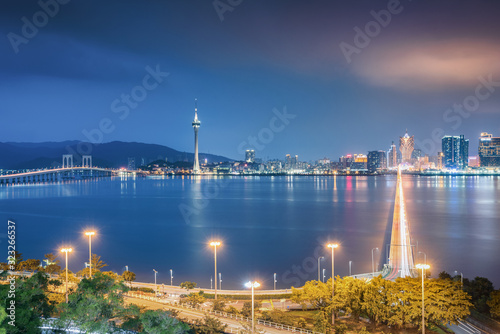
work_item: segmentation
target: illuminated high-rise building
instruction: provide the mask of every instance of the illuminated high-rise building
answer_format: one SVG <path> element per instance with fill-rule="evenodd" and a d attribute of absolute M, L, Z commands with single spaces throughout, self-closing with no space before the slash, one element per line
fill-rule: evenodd
<path fill-rule="evenodd" d="M 397 150 L 393 140 L 390 150 L 388 151 L 388 155 L 387 164 L 389 168 L 393 168 L 397 167 Z"/>
<path fill-rule="evenodd" d="M 412 155 L 412 153 L 414 149 L 414 136 L 410 137 L 406 131 L 405 135 L 402 137 L 400 137 L 400 149 L 402 156 L 402 163 L 411 163 Z"/>
<path fill-rule="evenodd" d="M 382 170 L 387 168 L 386 152 L 381 150 L 379 151 L 372 151 L 368 152 L 367 159 L 367 167 L 368 171 L 373 173 L 374 172 L 378 170 Z"/>
<path fill-rule="evenodd" d="M 448 168 L 466 168 L 468 165 L 468 154 L 469 140 L 464 138 L 464 134 L 459 136 L 444 136 L 442 139 L 442 151 L 444 155 L 443 160 L 443 165 Z"/>
<path fill-rule="evenodd" d="M 202 123 L 198 120 L 197 111 L 197 101 L 195 98 L 195 117 L 192 123 L 193 129 L 194 129 L 195 139 L 195 147 L 194 158 L 193 173 L 195 174 L 199 174 L 200 170 L 199 166 L 198 149 L 198 131 L 201 124 Z"/>
<path fill-rule="evenodd" d="M 249 163 L 251 163 L 255 162 L 255 150 L 246 150 L 245 155 L 245 161 Z"/>
<path fill-rule="evenodd" d="M 480 137 L 478 150 L 479 156 L 479 163 L 481 167 L 500 167 L 500 137 L 492 137 L 492 134 L 487 133 L 483 132 Z"/>

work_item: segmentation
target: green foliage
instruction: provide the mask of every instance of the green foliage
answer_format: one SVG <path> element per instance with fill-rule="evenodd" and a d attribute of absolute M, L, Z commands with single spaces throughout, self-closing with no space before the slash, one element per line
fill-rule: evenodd
<path fill-rule="evenodd" d="M 140 319 L 144 332 L 151 334 L 170 334 L 168 333 L 177 334 L 187 333 L 191 330 L 189 326 L 181 322 L 170 314 L 169 312 L 160 310 L 149 310 L 140 315 Z"/>
<path fill-rule="evenodd" d="M 185 302 L 189 304 L 194 307 L 195 307 L 205 302 L 205 298 L 202 291 L 201 291 L 197 293 L 191 293 L 185 298 Z"/>
<path fill-rule="evenodd" d="M 49 278 L 50 276 L 51 278 L 52 274 L 57 274 L 61 272 L 61 268 L 60 265 L 56 264 L 49 264 L 51 265 L 47 265 L 44 269 L 45 272 L 49 274 Z"/>
<path fill-rule="evenodd" d="M 121 313 L 121 316 L 123 320 L 123 322 L 121 326 L 122 329 L 133 331 L 137 331 L 138 332 L 142 330 L 142 324 L 140 319 L 141 313 L 141 308 L 137 305 L 133 304 L 129 304 Z"/>
<path fill-rule="evenodd" d="M 338 334 L 343 334 L 347 333 L 347 329 L 348 329 L 346 325 L 344 324 L 339 324 L 335 325 L 335 333 Z"/>
<path fill-rule="evenodd" d="M 307 324 L 306 320 L 304 318 L 300 317 L 297 321 L 297 327 L 302 328 L 306 328 Z"/>
<path fill-rule="evenodd" d="M 287 312 L 275 309 L 274 309 L 270 311 L 263 311 L 260 317 L 260 319 L 267 321 L 273 322 L 290 326 L 295 326 L 295 324 L 292 316 L 290 316 Z"/>
<path fill-rule="evenodd" d="M 24 269 L 25 270 L 32 272 L 39 269 L 41 261 L 36 259 L 28 259 L 22 262 L 22 266 Z"/>
<path fill-rule="evenodd" d="M 363 327 L 359 330 L 358 334 L 370 334 L 370 332 L 365 328 L 367 327 Z"/>
<path fill-rule="evenodd" d="M 193 328 L 196 334 L 207 334 L 224 333 L 227 326 L 217 319 L 207 315 L 202 320 L 197 319 Z"/>
<path fill-rule="evenodd" d="M 40 317 L 48 317 L 51 315 L 53 308 L 49 303 L 48 299 L 44 292 L 48 287 L 48 281 L 47 276 L 43 273 L 38 272 L 29 278 L 20 278 L 16 279 L 15 300 L 15 326 L 8 325 L 9 318 L 4 318 L 1 323 L 1 328 L 9 328 L 9 333 L 40 333 L 39 327 L 41 323 Z M 8 296 L 10 285 L 0 285 L 0 302 L 3 308 L 7 309 L 7 303 L 10 304 L 13 299 Z"/>
<path fill-rule="evenodd" d="M 251 317 L 252 313 L 252 303 L 249 301 L 245 301 L 247 302 L 244 302 L 241 312 L 242 315 L 246 317 Z M 261 308 L 263 303 L 256 301 L 254 303 L 254 310 L 257 310 Z"/>
<path fill-rule="evenodd" d="M 490 294 L 490 298 L 487 302 L 487 304 L 490 308 L 490 312 L 491 316 L 496 318 L 500 318 L 500 290 L 495 290 Z"/>
<path fill-rule="evenodd" d="M 133 287 L 129 290 L 134 291 L 140 291 L 146 293 L 153 293 L 155 292 L 154 289 L 145 287 Z"/>
<path fill-rule="evenodd" d="M 224 309 L 226 306 L 226 301 L 222 298 L 217 299 L 219 300 L 213 300 L 212 305 L 212 310 L 215 311 L 224 311 Z"/>
<path fill-rule="evenodd" d="M 452 276 L 445 271 L 443 271 L 439 273 L 438 276 L 439 279 L 452 279 Z"/>
<path fill-rule="evenodd" d="M 124 271 L 122 275 L 123 280 L 127 281 L 125 282 L 130 282 L 135 281 L 136 277 L 136 274 L 134 272 L 128 271 Z"/>
<path fill-rule="evenodd" d="M 297 289 L 292 286 L 292 293 L 291 300 L 301 305 L 305 309 L 309 305 L 316 309 L 319 309 L 323 311 L 327 309 L 325 308 L 331 307 L 332 297 L 332 286 L 331 279 L 330 279 L 325 283 L 318 281 L 310 281 L 306 282 L 302 289 Z"/>
<path fill-rule="evenodd" d="M 489 307 L 487 302 L 491 294 L 494 290 L 492 282 L 486 278 L 482 277 L 475 277 L 475 279 L 471 281 L 467 280 L 464 280 L 464 290 L 472 296 L 472 301 L 477 311 L 482 313 L 489 314 Z"/>
<path fill-rule="evenodd" d="M 240 313 L 238 309 L 233 306 L 227 306 L 225 310 L 223 310 L 227 313 L 234 314 L 238 314 Z"/>
<path fill-rule="evenodd" d="M 314 320 L 314 331 L 322 333 L 326 333 L 330 331 L 331 325 L 331 316 L 328 315 L 324 310 L 320 310 L 315 314 L 313 318 Z"/>
<path fill-rule="evenodd" d="M 61 261 L 57 260 L 57 257 L 59 256 L 52 254 L 54 253 L 49 253 L 44 255 L 45 259 L 43 260 L 46 264 L 46 266 L 53 264 L 57 264 Z"/>
<path fill-rule="evenodd" d="M 111 277 L 98 272 L 90 279 L 82 279 L 78 285 L 77 291 L 69 296 L 69 303 L 59 304 L 59 310 L 61 313 L 59 324 L 62 328 L 68 328 L 74 325 L 85 331 L 90 332 L 107 333 L 113 330 L 114 324 L 109 320 L 119 316 L 124 311 L 123 294 L 127 289 L 122 282 L 117 282 Z"/>
<path fill-rule="evenodd" d="M 186 288 L 184 289 L 189 290 L 195 288 L 197 285 L 197 283 L 188 281 L 184 281 L 186 282 L 182 282 L 180 285 L 181 288 Z"/>

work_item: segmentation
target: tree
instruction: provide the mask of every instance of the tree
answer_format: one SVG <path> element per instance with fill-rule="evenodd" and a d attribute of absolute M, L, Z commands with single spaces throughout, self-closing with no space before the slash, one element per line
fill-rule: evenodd
<path fill-rule="evenodd" d="M 472 298 L 472 302 L 477 310 L 479 312 L 489 314 L 489 307 L 487 302 L 490 297 L 490 295 L 494 290 L 492 282 L 486 278 L 482 277 L 475 277 L 475 279 L 469 282 L 468 280 L 464 280 L 464 291 L 470 294 Z"/>
<path fill-rule="evenodd" d="M 195 307 L 205 302 L 205 297 L 202 295 L 205 294 L 201 291 L 197 293 L 190 293 L 186 299 L 186 302 L 192 306 L 193 307 Z"/>
<path fill-rule="evenodd" d="M 214 318 L 207 315 L 202 320 L 197 319 L 193 328 L 196 334 L 206 334 L 225 333 L 225 329 L 227 328 L 227 325 L 222 323 L 221 321 L 215 318 Z"/>
<path fill-rule="evenodd" d="M 302 289 L 297 289 L 292 286 L 292 293 L 291 300 L 301 305 L 305 309 L 309 305 L 316 309 L 325 310 L 330 306 L 332 297 L 331 279 L 330 279 L 325 283 L 318 281 L 310 281 L 306 282 Z"/>
<path fill-rule="evenodd" d="M 244 303 L 241 312 L 242 315 L 246 317 L 251 317 L 252 311 L 252 302 L 248 301 L 247 301 L 245 302 Z M 254 310 L 257 310 L 261 308 L 262 304 L 261 302 L 257 301 L 255 301 L 254 304 Z"/>
<path fill-rule="evenodd" d="M 64 329 L 75 326 L 84 331 L 105 333 L 112 332 L 114 325 L 110 320 L 119 317 L 124 310 L 123 294 L 127 289 L 122 282 L 117 282 L 111 277 L 98 272 L 90 279 L 82 279 L 78 285 L 77 290 L 69 296 L 69 303 L 59 305 L 60 318 L 59 323 L 60 327 Z"/>
<path fill-rule="evenodd" d="M 331 325 L 330 320 L 331 322 L 331 318 L 328 313 L 324 310 L 320 310 L 313 316 L 314 322 L 314 331 L 322 333 L 327 333 L 327 331 L 330 331 Z"/>
<path fill-rule="evenodd" d="M 490 294 L 490 298 L 487 303 L 487 304 L 490 308 L 490 313 L 493 317 L 500 318 L 500 290 L 495 290 Z"/>
<path fill-rule="evenodd" d="M 125 271 L 124 273 L 123 271 L 122 277 L 124 281 L 129 282 L 135 281 L 136 277 L 136 274 L 130 271 Z"/>
<path fill-rule="evenodd" d="M 362 303 L 366 286 L 366 284 L 364 281 L 351 277 L 345 277 L 343 278 L 339 278 L 335 283 L 334 309 L 336 310 L 343 309 L 347 314 L 351 314 L 357 321 L 362 311 Z"/>
<path fill-rule="evenodd" d="M 151 334 L 176 333 L 177 334 L 187 333 L 190 331 L 190 327 L 186 324 L 183 323 L 171 315 L 169 311 L 155 310 L 149 310 L 140 315 L 140 319 L 144 332 Z"/>
<path fill-rule="evenodd" d="M 28 278 L 16 278 L 15 307 L 15 326 L 8 325 L 9 318 L 4 318 L 1 323 L 1 328 L 9 328 L 9 333 L 40 333 L 41 317 L 49 317 L 53 309 L 49 302 L 45 292 L 48 286 L 48 278 L 44 273 L 38 272 Z M 6 302 L 10 304 L 13 299 L 8 297 L 10 285 L 0 285 L 0 303 L 3 303 L 2 308 L 7 308 Z"/>
<path fill-rule="evenodd" d="M 184 281 L 186 282 L 182 282 L 180 285 L 181 288 L 186 288 L 184 289 L 189 290 L 195 288 L 197 285 L 197 283 L 188 281 Z"/>
<path fill-rule="evenodd" d="M 231 305 L 229 306 L 227 306 L 225 310 L 226 313 L 234 314 L 238 314 L 240 313 L 238 309 Z"/>
<path fill-rule="evenodd" d="M 127 330 L 139 332 L 143 329 L 140 317 L 141 317 L 141 307 L 135 304 L 129 304 L 123 311 L 121 314 L 123 321 L 121 328 Z"/>
<path fill-rule="evenodd" d="M 438 278 L 443 279 L 452 279 L 452 276 L 448 273 L 445 271 L 443 271 L 438 274 Z"/>
<path fill-rule="evenodd" d="M 44 255 L 45 259 L 42 261 L 46 263 L 46 267 L 47 266 L 54 264 L 59 264 L 59 262 L 61 261 L 57 260 L 58 255 L 54 255 L 53 253 L 49 253 Z"/>
<path fill-rule="evenodd" d="M 56 264 L 48 264 L 44 269 L 45 272 L 49 274 L 49 278 L 53 277 L 52 276 L 52 274 L 57 274 L 61 272 L 61 268 L 60 265 Z"/>
<path fill-rule="evenodd" d="M 34 271 L 39 269 L 41 261 L 36 259 L 28 259 L 22 262 L 24 262 L 24 269 L 31 272 L 35 272 Z"/>
<path fill-rule="evenodd" d="M 224 311 L 225 305 L 226 307 L 226 302 L 225 300 L 221 298 L 222 299 L 214 300 L 212 302 L 212 310 L 215 311 Z"/>

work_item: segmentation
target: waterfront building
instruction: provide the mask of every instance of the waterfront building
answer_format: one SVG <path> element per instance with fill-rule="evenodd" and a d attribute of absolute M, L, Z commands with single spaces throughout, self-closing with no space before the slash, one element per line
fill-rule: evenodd
<path fill-rule="evenodd" d="M 458 168 L 463 169 L 468 166 L 468 154 L 469 140 L 464 138 L 464 134 L 459 136 L 444 136 L 442 139 L 442 151 L 444 155 L 443 163 L 444 167 L 449 168 Z"/>
<path fill-rule="evenodd" d="M 481 167 L 485 167 L 490 168 L 500 167 L 500 137 L 492 137 L 492 134 L 484 132 L 480 135 L 478 154 L 479 152 L 479 163 Z"/>
<path fill-rule="evenodd" d="M 195 100 L 195 117 L 192 123 L 193 129 L 194 129 L 195 141 L 194 163 L 193 168 L 193 173 L 197 175 L 200 171 L 198 153 L 198 131 L 201 124 L 202 123 L 198 120 L 197 111 L 197 100 Z"/>
<path fill-rule="evenodd" d="M 388 155 L 387 160 L 388 168 L 396 168 L 397 166 L 397 150 L 393 140 L 391 147 L 389 151 L 388 150 Z"/>
<path fill-rule="evenodd" d="M 380 150 L 378 151 L 372 151 L 368 152 L 367 161 L 367 167 L 368 171 L 373 173 L 373 172 L 385 169 L 387 168 L 387 164 L 386 153 L 385 151 Z"/>
<path fill-rule="evenodd" d="M 133 157 L 129 157 L 128 160 L 128 164 L 127 169 L 130 170 L 134 170 L 136 169 L 135 158 Z"/>
<path fill-rule="evenodd" d="M 245 161 L 251 163 L 255 162 L 255 150 L 246 150 L 245 155 Z"/>
<path fill-rule="evenodd" d="M 403 137 L 400 137 L 400 149 L 402 157 L 401 158 L 401 162 L 410 164 L 411 162 L 412 157 L 412 153 L 414 149 L 414 136 L 409 136 L 407 130 L 405 134 Z"/>

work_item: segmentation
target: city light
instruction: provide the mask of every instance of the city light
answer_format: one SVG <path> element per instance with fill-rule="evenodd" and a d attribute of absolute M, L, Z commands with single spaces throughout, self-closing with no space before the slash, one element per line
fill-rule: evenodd
<path fill-rule="evenodd" d="M 89 278 L 93 277 L 92 276 L 92 262 L 91 257 L 92 259 L 91 252 L 91 239 L 95 234 L 95 232 L 93 231 L 88 231 L 84 233 L 86 234 L 85 235 L 89 237 Z"/>
<path fill-rule="evenodd" d="M 244 284 L 247 288 L 251 288 L 252 296 L 252 333 L 255 333 L 255 323 L 254 306 L 254 289 L 259 287 L 260 285 L 261 284 L 256 281 L 252 282 L 250 281 Z"/>
<path fill-rule="evenodd" d="M 65 286 L 66 286 L 65 290 L 65 295 L 66 303 L 68 303 L 68 253 L 72 252 L 72 248 L 63 248 L 62 247 L 61 252 L 65 253 L 66 270 L 66 282 Z"/>

